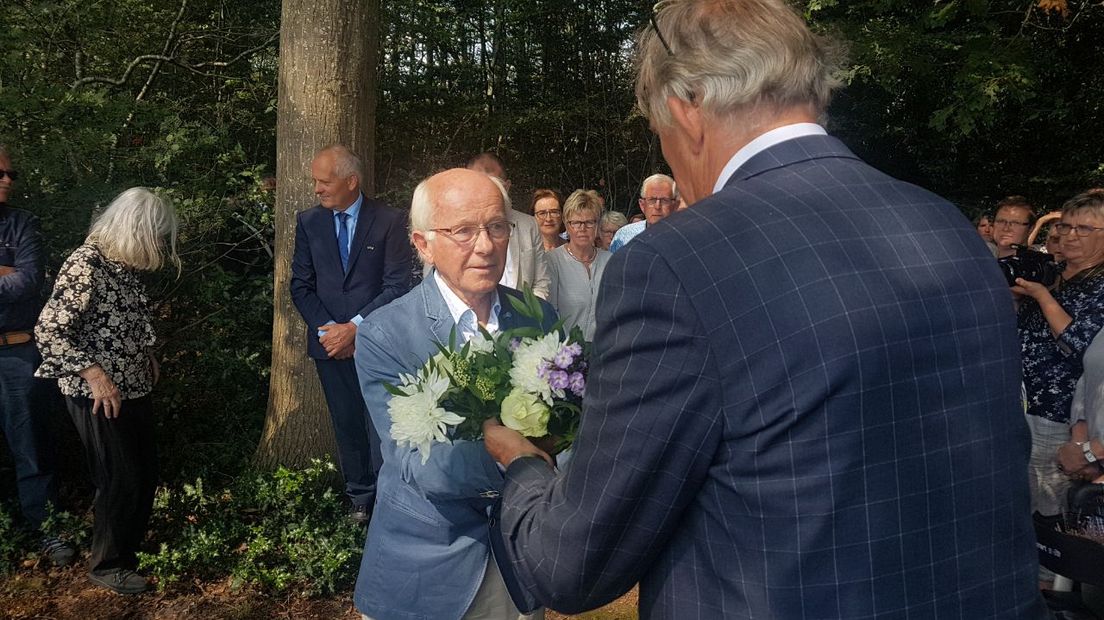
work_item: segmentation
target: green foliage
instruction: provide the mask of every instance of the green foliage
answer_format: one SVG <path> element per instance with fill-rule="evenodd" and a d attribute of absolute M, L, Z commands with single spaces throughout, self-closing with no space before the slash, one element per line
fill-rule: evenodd
<path fill-rule="evenodd" d="M 189 578 L 216 579 L 229 575 L 236 584 L 251 584 L 273 591 L 293 590 L 306 595 L 326 595 L 350 586 L 361 554 L 364 535 L 363 529 L 347 519 L 340 495 L 330 486 L 336 470 L 332 464 L 317 462 L 303 470 L 278 469 L 274 472 L 246 474 L 228 488 L 209 492 L 201 478 L 176 490 L 164 489 L 157 495 L 154 519 L 155 539 L 160 542 L 159 552 L 140 555 L 141 566 L 157 576 L 162 588 Z"/>
<path fill-rule="evenodd" d="M 0 576 L 10 573 L 15 567 L 17 561 L 27 547 L 30 539 L 28 533 L 17 528 L 12 515 L 4 503 L 0 503 Z"/>

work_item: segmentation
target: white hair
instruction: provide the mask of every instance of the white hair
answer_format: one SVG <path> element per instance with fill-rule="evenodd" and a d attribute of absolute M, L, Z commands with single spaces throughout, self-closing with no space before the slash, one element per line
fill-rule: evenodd
<path fill-rule="evenodd" d="M 180 269 L 180 261 L 176 247 L 178 221 L 175 211 L 169 202 L 143 187 L 135 187 L 122 192 L 96 217 L 91 226 L 86 242 L 96 245 L 106 257 L 135 269 L 151 271 L 161 268 L 167 259 Z"/>
<path fill-rule="evenodd" d="M 673 197 L 678 197 L 675 193 L 675 182 L 673 178 L 665 174 L 660 173 L 658 174 L 654 174 L 645 179 L 640 186 L 640 197 L 644 197 L 648 186 L 661 182 L 668 184 L 670 186 Z"/>
<path fill-rule="evenodd" d="M 667 104 L 668 96 L 700 104 L 703 111 L 718 119 L 745 117 L 750 113 L 779 111 L 798 105 L 811 105 L 817 114 L 823 113 L 840 82 L 836 75 L 843 56 L 841 48 L 834 42 L 812 33 L 802 18 L 783 0 L 717 0 L 713 2 L 690 0 L 662 0 L 655 8 L 655 26 L 645 26 L 638 36 L 636 96 L 639 108 L 654 126 L 665 127 L 673 122 Z"/>
<path fill-rule="evenodd" d="M 416 186 L 412 198 L 409 217 L 410 221 L 410 232 L 421 232 L 427 240 L 431 240 L 437 235 L 433 230 L 436 212 L 437 195 L 433 190 L 431 181 L 435 175 L 423 180 Z M 508 214 L 512 207 L 509 196 L 502 181 L 493 175 L 484 173 L 488 179 L 492 181 L 499 191 L 503 201 L 504 213 Z M 419 256 L 424 262 L 424 257 Z"/>

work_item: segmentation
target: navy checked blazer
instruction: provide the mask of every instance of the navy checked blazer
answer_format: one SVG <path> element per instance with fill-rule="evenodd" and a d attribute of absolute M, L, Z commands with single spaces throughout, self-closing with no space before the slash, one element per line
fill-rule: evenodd
<path fill-rule="evenodd" d="M 724 190 L 653 226 L 611 258 L 600 293 L 596 353 L 574 457 L 558 475 L 537 458 L 518 459 L 507 470 L 501 527 L 519 578 L 547 607 L 573 613 L 608 603 L 640 581 L 640 617 L 677 619 L 760 618 L 1020 618 L 1048 616 L 1036 586 L 1037 560 L 1026 476 L 1030 441 L 1018 398 L 1021 374 L 1012 299 L 992 256 L 966 219 L 948 201 L 872 169 L 831 136 L 807 136 L 780 143 L 756 155 L 733 175 Z"/>

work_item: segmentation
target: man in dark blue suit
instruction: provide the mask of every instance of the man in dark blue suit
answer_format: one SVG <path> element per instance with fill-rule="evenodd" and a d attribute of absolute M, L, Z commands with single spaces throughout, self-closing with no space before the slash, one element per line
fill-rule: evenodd
<path fill-rule="evenodd" d="M 353 358 L 357 325 L 370 313 L 409 291 L 412 255 L 403 212 L 361 194 L 362 162 L 346 146 L 334 145 L 316 153 L 311 170 L 320 204 L 298 213 L 292 269 L 291 292 L 294 303 L 306 322 L 308 354 L 314 359 L 331 416 L 339 452 L 338 458 L 352 505 L 351 516 L 360 523 L 369 519 L 375 498 L 376 478 L 381 463 L 379 439 L 371 424 L 362 399 Z"/>
<path fill-rule="evenodd" d="M 1037 618 L 1048 614 L 1036 587 L 1037 561 L 1026 479 L 1029 440 L 1019 401 L 1020 367 L 1011 296 L 982 240 L 956 208 L 937 196 L 872 169 L 816 124 L 835 86 L 833 45 L 813 34 L 783 0 L 671 1 L 661 3 L 652 28 L 642 34 L 636 95 L 690 208 L 650 227 L 610 260 L 600 291 L 596 349 L 574 456 L 558 474 L 523 437 L 501 426 L 487 425 L 485 446 L 507 470 L 500 526 L 520 581 L 550 608 L 572 613 L 605 604 L 640 581 L 640 611 L 643 618 Z"/>

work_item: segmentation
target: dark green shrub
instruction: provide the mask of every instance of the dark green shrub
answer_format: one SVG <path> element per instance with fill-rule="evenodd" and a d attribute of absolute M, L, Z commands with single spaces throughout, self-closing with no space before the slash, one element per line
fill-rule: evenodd
<path fill-rule="evenodd" d="M 201 479 L 175 490 L 162 490 L 155 501 L 154 538 L 160 542 L 159 552 L 140 555 L 141 566 L 158 577 L 161 588 L 187 578 L 207 580 L 230 576 L 236 585 L 250 584 L 274 591 L 294 590 L 307 595 L 326 595 L 350 586 L 355 577 L 364 539 L 364 530 L 347 519 L 342 497 L 332 487 L 335 471 L 334 465 L 317 461 L 303 471 L 280 468 L 273 472 L 244 474 L 229 488 L 208 492 Z"/>

